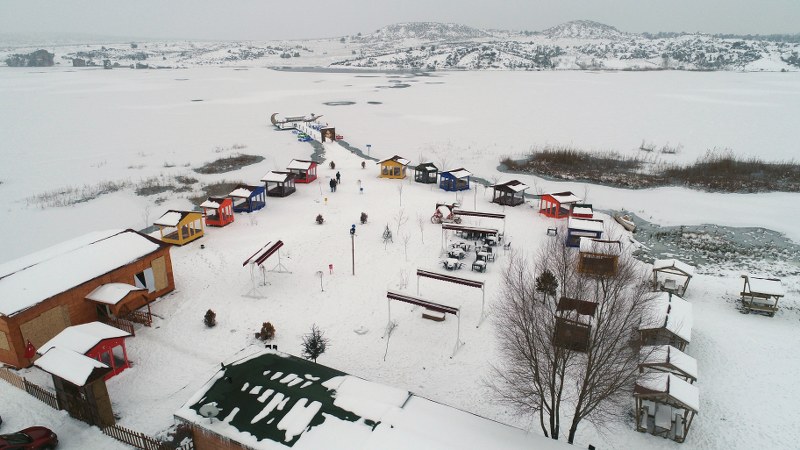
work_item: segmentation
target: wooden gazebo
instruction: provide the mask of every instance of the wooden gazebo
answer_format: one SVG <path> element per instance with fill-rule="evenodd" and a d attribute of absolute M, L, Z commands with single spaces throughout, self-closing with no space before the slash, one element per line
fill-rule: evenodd
<path fill-rule="evenodd" d="M 317 179 L 317 162 L 306 160 L 299 160 L 293 159 L 287 167 L 287 171 L 293 175 L 295 183 L 310 183 Z"/>
<path fill-rule="evenodd" d="M 526 190 L 530 187 L 516 179 L 502 183 L 496 184 L 491 186 L 493 189 L 492 202 L 495 203 L 508 206 L 516 206 L 524 203 L 525 190 Z"/>
<path fill-rule="evenodd" d="M 208 226 L 222 227 L 231 223 L 234 221 L 233 202 L 231 198 L 225 197 L 210 197 L 199 206 L 204 210 L 205 223 Z"/>
<path fill-rule="evenodd" d="M 557 305 L 554 344 L 558 346 L 581 352 L 587 352 L 590 341 L 592 324 L 598 303 L 583 300 L 561 297 Z"/>
<path fill-rule="evenodd" d="M 662 260 L 655 260 L 653 264 L 653 286 L 658 290 L 669 292 L 683 297 L 695 270 L 695 267 L 675 259 L 664 259 Z"/>
<path fill-rule="evenodd" d="M 438 168 L 434 164 L 429 162 L 419 164 L 415 168 L 415 182 L 429 184 L 433 184 L 437 182 L 438 172 Z"/>
<path fill-rule="evenodd" d="M 691 340 L 691 333 L 693 320 L 692 313 L 692 305 L 678 296 L 665 292 L 660 292 L 651 302 L 650 307 L 643 316 L 639 328 L 642 345 L 671 345 L 683 351 Z"/>
<path fill-rule="evenodd" d="M 634 387 L 635 409 L 635 415 L 637 431 L 644 432 L 681 442 L 685 440 L 694 417 L 699 412 L 699 392 L 697 387 L 670 373 L 644 373 L 639 376 Z"/>
<path fill-rule="evenodd" d="M 470 178 L 472 174 L 468 170 L 461 168 L 451 170 L 449 171 L 441 172 L 439 176 L 439 187 L 446 191 L 453 191 L 470 190 Z"/>
<path fill-rule="evenodd" d="M 779 299 L 785 296 L 785 290 L 780 280 L 773 278 L 765 278 L 742 275 L 744 283 L 741 293 L 743 307 L 750 311 L 764 312 L 773 316 L 778 309 L 778 303 Z"/>
<path fill-rule="evenodd" d="M 296 189 L 293 175 L 289 172 L 277 171 L 270 171 L 262 177 L 261 181 L 265 183 L 265 185 L 267 196 L 274 197 L 285 197 L 294 193 Z"/>
<path fill-rule="evenodd" d="M 692 384 L 697 380 L 698 372 L 697 361 L 692 357 L 670 345 L 659 345 L 655 346 L 643 346 L 640 350 L 639 372 L 644 373 L 649 371 L 666 372 L 677 376 Z"/>
<path fill-rule="evenodd" d="M 233 201 L 233 209 L 235 213 L 252 212 L 262 209 L 265 205 L 265 199 L 266 195 L 264 186 L 254 186 L 242 184 L 239 184 L 229 195 Z"/>
<path fill-rule="evenodd" d="M 169 210 L 153 223 L 159 228 L 161 240 L 165 242 L 181 246 L 200 238 L 204 235 L 204 230 L 203 217 L 202 213 L 195 211 L 183 211 Z"/>
<path fill-rule="evenodd" d="M 600 219 L 584 219 L 569 217 L 568 222 L 566 242 L 567 247 L 579 247 L 580 245 L 581 238 L 585 238 L 600 239 L 604 230 L 604 222 Z"/>
<path fill-rule="evenodd" d="M 406 171 L 410 161 L 398 155 L 394 155 L 393 157 L 379 162 L 380 167 L 380 171 L 379 178 L 402 179 L 406 178 Z"/>
<path fill-rule="evenodd" d="M 622 246 L 620 241 L 612 240 L 604 240 L 588 238 L 580 238 L 579 243 L 579 249 L 578 272 L 591 275 L 604 276 L 612 276 L 616 275 L 618 267 L 618 260 L 621 253 Z"/>
<path fill-rule="evenodd" d="M 571 210 L 571 206 L 582 201 L 582 199 L 576 196 L 572 192 L 566 191 L 564 192 L 542 194 L 540 201 L 540 213 L 548 217 L 559 219 L 569 217 Z"/>
<path fill-rule="evenodd" d="M 39 348 L 36 353 L 43 354 L 55 347 L 71 350 L 103 363 L 111 369 L 103 378 L 107 380 L 130 367 L 124 340 L 132 335 L 130 333 L 100 322 L 95 321 L 84 324 L 71 326 L 66 328 Z"/>

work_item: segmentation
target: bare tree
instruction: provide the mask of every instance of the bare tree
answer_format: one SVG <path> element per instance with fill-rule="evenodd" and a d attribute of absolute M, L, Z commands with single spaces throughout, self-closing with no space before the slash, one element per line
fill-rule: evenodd
<path fill-rule="evenodd" d="M 420 230 L 421 242 L 424 246 L 424 230 L 425 226 L 429 219 L 427 220 L 421 215 L 417 212 L 417 223 Z"/>
<path fill-rule="evenodd" d="M 403 188 L 404 186 L 402 182 L 400 184 L 399 182 L 397 189 L 399 193 L 399 206 L 402 207 L 402 200 Z"/>
<path fill-rule="evenodd" d="M 560 438 L 562 412 L 572 411 L 567 441 L 573 444 L 579 424 L 585 419 L 601 429 L 626 412 L 621 405 L 630 399 L 630 391 L 635 383 L 639 354 L 638 325 L 651 297 L 647 284 L 648 278 L 629 254 L 623 252 L 618 258 L 616 270 L 604 274 L 579 272 L 577 255 L 558 239 L 551 239 L 540 251 L 532 264 L 514 252 L 502 276 L 502 299 L 495 313 L 503 365 L 495 368 L 496 377 L 491 383 L 498 395 L 498 399 L 509 404 L 520 412 L 537 415 L 544 434 L 554 439 Z M 589 322 L 592 326 L 581 349 L 557 340 L 558 319 L 567 313 L 558 309 L 559 298 L 595 303 L 595 311 Z"/>
<path fill-rule="evenodd" d="M 394 217 L 395 220 L 397 225 L 396 233 L 399 237 L 400 233 L 400 230 L 401 226 L 408 222 L 409 218 L 406 214 L 405 216 L 404 208 L 403 210 L 402 207 Z"/>
<path fill-rule="evenodd" d="M 407 252 L 409 243 L 411 238 L 410 234 L 406 233 L 404 233 L 401 237 L 401 241 L 404 247 L 404 251 L 405 261 L 407 261 L 408 257 Z"/>

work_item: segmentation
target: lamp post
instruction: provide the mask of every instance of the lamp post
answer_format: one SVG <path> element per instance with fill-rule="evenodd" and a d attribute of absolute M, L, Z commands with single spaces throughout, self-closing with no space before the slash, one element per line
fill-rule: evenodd
<path fill-rule="evenodd" d="M 350 229 L 351 243 L 352 268 L 352 274 L 354 277 L 355 273 L 355 269 L 354 252 L 354 238 L 356 229 L 356 225 L 354 224 L 353 223 Z"/>
<path fill-rule="evenodd" d="M 368 152 L 368 156 L 370 156 L 371 144 L 366 144 L 366 145 Z"/>

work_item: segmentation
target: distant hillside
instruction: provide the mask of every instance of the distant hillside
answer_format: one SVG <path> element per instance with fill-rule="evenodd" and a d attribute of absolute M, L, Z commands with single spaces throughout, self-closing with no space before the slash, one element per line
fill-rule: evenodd
<path fill-rule="evenodd" d="M 376 31 L 365 38 L 365 41 L 381 41 L 385 42 L 400 41 L 408 39 L 414 39 L 429 42 L 452 41 L 459 41 L 489 37 L 489 33 L 467 26 L 458 24 L 427 22 L 410 22 L 408 23 L 400 23 L 387 26 Z"/>
<path fill-rule="evenodd" d="M 603 39 L 614 40 L 627 39 L 633 36 L 622 32 L 612 26 L 588 20 L 577 20 L 564 23 L 547 29 L 541 32 L 542 35 L 552 39 L 557 39 L 561 38 L 568 39 Z"/>

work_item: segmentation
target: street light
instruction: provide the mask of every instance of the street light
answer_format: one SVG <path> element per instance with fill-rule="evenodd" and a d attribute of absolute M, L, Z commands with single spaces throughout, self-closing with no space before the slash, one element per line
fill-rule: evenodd
<path fill-rule="evenodd" d="M 368 156 L 370 156 L 371 144 L 366 144 L 366 145 L 368 152 Z"/>
<path fill-rule="evenodd" d="M 352 275 L 355 275 L 355 271 L 354 252 L 354 238 L 356 229 L 356 225 L 354 224 L 353 223 L 350 229 L 351 243 L 352 266 Z"/>

